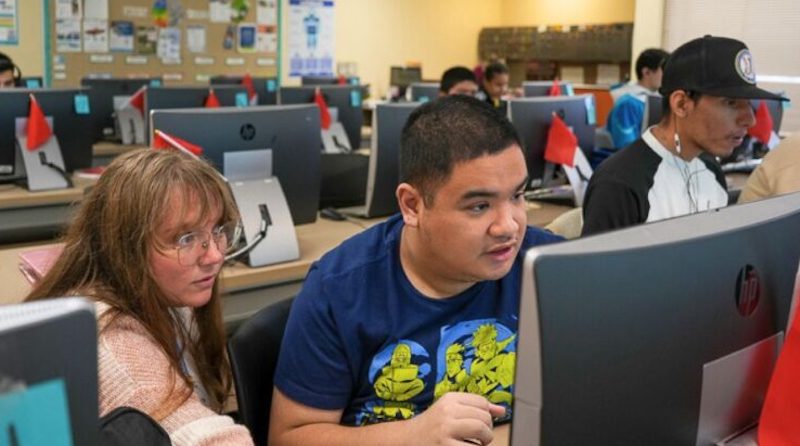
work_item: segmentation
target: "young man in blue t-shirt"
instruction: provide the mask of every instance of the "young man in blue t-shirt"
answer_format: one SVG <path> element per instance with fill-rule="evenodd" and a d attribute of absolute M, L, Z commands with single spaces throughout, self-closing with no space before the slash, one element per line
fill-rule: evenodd
<path fill-rule="evenodd" d="M 509 418 L 512 401 L 522 257 L 528 247 L 560 240 L 557 236 L 526 225 L 526 206 L 523 195 L 528 175 L 520 142 L 510 122 L 485 103 L 467 96 L 449 96 L 422 105 L 411 114 L 401 136 L 401 183 L 395 192 L 402 213 L 348 240 L 324 256 L 311 269 L 291 311 L 276 372 L 269 441 L 271 445 L 345 445 L 436 444 L 467 440 L 488 444 L 493 439 L 493 420 Z"/>

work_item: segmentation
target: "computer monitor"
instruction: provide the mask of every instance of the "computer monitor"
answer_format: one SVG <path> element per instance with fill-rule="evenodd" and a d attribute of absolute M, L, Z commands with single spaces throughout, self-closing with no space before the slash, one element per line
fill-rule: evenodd
<path fill-rule="evenodd" d="M 757 421 L 789 312 L 800 253 L 800 210 L 800 193 L 619 230 L 560 244 L 531 249 L 525 256 L 519 321 L 512 429 L 512 445 L 711 445 Z"/>
<path fill-rule="evenodd" d="M 522 85 L 523 89 L 523 95 L 526 97 L 536 97 L 549 96 L 549 92 L 553 85 L 553 81 L 523 81 Z M 558 81 L 561 89 L 561 95 L 568 96 L 573 90 L 572 82 Z"/>
<path fill-rule="evenodd" d="M 392 66 L 390 69 L 390 85 L 404 88 L 409 86 L 413 83 L 422 81 L 422 73 L 420 67 L 408 67 Z"/>
<path fill-rule="evenodd" d="M 373 115 L 372 133 L 372 148 L 370 154 L 366 193 L 366 201 L 364 206 L 342 209 L 343 212 L 360 217 L 370 218 L 390 215 L 399 211 L 395 193 L 399 182 L 400 150 L 401 134 L 410 114 L 421 104 L 417 102 L 405 102 L 403 103 L 386 103 L 377 105 Z"/>
<path fill-rule="evenodd" d="M 767 154 L 769 150 L 768 145 L 748 135 L 741 144 L 734 149 L 729 156 L 720 160 L 724 172 L 743 172 L 747 173 L 751 172 L 762 162 L 762 158 Z M 765 104 L 773 122 L 773 130 L 776 135 L 779 133 L 781 127 L 783 114 L 783 105 L 781 101 L 771 100 L 764 100 Z M 761 100 L 750 100 L 751 106 L 755 115 L 760 106 Z"/>
<path fill-rule="evenodd" d="M 773 130 L 777 135 L 780 130 L 782 122 L 784 107 L 784 102 L 775 100 L 764 100 L 767 106 L 769 112 L 771 116 L 773 123 Z M 760 100 L 751 100 L 751 104 L 755 112 L 760 106 Z M 783 94 L 783 92 L 775 92 L 779 94 Z"/>
<path fill-rule="evenodd" d="M 38 88 L 34 89 L 17 88 L 0 90 L 0 182 L 14 181 L 21 178 L 20 172 L 14 172 L 16 145 L 15 117 L 27 118 L 29 113 L 30 93 L 34 95 L 45 115 L 53 118 L 53 133 L 57 137 L 67 171 L 90 167 L 92 163 L 92 139 L 93 120 L 90 113 L 77 113 L 76 108 L 76 96 L 88 96 L 88 89 L 52 89 Z M 90 105 L 92 99 L 87 97 Z"/>
<path fill-rule="evenodd" d="M 440 84 L 438 83 L 415 82 L 410 85 L 411 96 L 410 99 L 414 102 L 427 102 L 438 98 L 440 94 Z"/>
<path fill-rule="evenodd" d="M 572 130 L 578 140 L 578 144 L 588 159 L 594 148 L 594 141 L 595 125 L 590 123 L 589 114 L 595 110 L 593 95 L 587 94 L 574 96 L 554 96 L 522 98 L 508 100 L 508 116 L 517 131 L 523 145 L 529 175 L 530 187 L 546 186 L 550 178 L 546 178 L 545 171 L 546 163 L 544 156 L 548 133 L 552 120 L 553 113 L 557 113 Z"/>
<path fill-rule="evenodd" d="M 301 76 L 301 86 L 332 85 L 340 85 L 340 76 Z M 353 76 L 347 76 L 342 84 L 355 85 L 359 85 L 360 81 L 359 77 Z"/>
<path fill-rule="evenodd" d="M 272 174 L 279 179 L 295 226 L 316 221 L 320 192 L 320 169 L 321 143 L 319 110 L 315 105 L 260 106 L 241 108 L 156 110 L 151 114 L 154 128 L 204 148 L 203 156 L 211 161 L 220 171 L 224 171 L 224 152 L 263 149 L 272 149 Z"/>
<path fill-rule="evenodd" d="M 99 443 L 97 331 L 93 305 L 80 298 L 61 298 L 17 305 L 0 306 L 0 410 L 0 444 L 19 445 L 59 444 L 92 445 Z"/>
<path fill-rule="evenodd" d="M 362 96 L 363 92 L 361 86 L 353 85 L 320 85 L 322 86 L 279 87 L 279 104 L 302 104 L 314 102 L 315 89 L 320 88 L 328 106 L 337 108 L 339 121 L 343 126 L 353 149 L 361 146 L 361 128 L 363 124 Z"/>
<path fill-rule="evenodd" d="M 277 98 L 278 80 L 274 77 L 252 77 L 254 87 L 258 96 L 258 105 L 273 105 L 277 104 Z M 232 76 L 226 75 L 224 76 L 214 76 L 210 78 L 210 85 L 241 85 L 243 76 Z"/>
<path fill-rule="evenodd" d="M 413 83 L 418 82 L 422 82 L 422 73 L 420 67 L 410 67 L 392 66 L 390 69 L 390 79 L 389 84 L 392 89 L 395 90 L 392 94 L 393 99 L 405 98 L 407 88 Z"/>
<path fill-rule="evenodd" d="M 645 96 L 645 102 L 644 115 L 643 115 L 641 131 L 643 132 L 648 128 L 659 123 L 661 121 L 663 110 L 663 98 L 661 95 L 653 94 L 649 94 Z"/>
<path fill-rule="evenodd" d="M 16 82 L 16 86 L 23 88 L 43 88 L 45 87 L 42 76 L 24 76 L 19 78 Z"/>
<path fill-rule="evenodd" d="M 148 137 L 148 141 L 152 141 L 152 135 L 150 131 L 151 110 L 196 107 L 203 107 L 206 99 L 209 94 L 209 87 L 174 87 L 148 87 L 145 92 L 144 106 L 145 110 L 145 133 Z M 219 85 L 212 88 L 222 107 L 236 106 L 238 104 L 247 103 L 247 92 L 243 86 L 235 85 Z"/>
<path fill-rule="evenodd" d="M 80 86 L 89 88 L 89 95 L 91 99 L 92 108 L 91 112 L 95 119 L 95 126 L 94 135 L 95 141 L 111 139 L 119 139 L 115 134 L 115 124 L 112 114 L 120 105 L 143 86 L 156 86 L 161 84 L 161 78 L 94 78 L 83 77 Z"/>

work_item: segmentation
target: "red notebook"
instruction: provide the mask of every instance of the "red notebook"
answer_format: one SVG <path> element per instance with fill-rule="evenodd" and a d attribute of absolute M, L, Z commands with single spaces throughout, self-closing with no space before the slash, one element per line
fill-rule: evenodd
<path fill-rule="evenodd" d="M 34 249 L 20 253 L 19 256 L 20 261 L 19 268 L 22 273 L 31 284 L 35 284 L 40 278 L 44 276 L 63 250 L 63 245 L 59 244 L 42 248 Z"/>

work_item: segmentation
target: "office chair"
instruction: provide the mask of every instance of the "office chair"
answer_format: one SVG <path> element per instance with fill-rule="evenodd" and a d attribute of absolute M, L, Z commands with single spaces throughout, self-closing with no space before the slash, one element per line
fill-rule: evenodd
<path fill-rule="evenodd" d="M 267 441 L 274 375 L 281 343 L 289 313 L 294 297 L 264 307 L 242 324 L 233 336 L 228 340 L 227 347 L 232 369 L 239 412 L 242 422 L 250 431 L 256 446 L 267 446 Z"/>

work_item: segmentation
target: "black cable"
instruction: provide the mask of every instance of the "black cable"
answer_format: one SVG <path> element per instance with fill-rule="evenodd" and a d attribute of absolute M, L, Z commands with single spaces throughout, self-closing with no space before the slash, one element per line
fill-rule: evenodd
<path fill-rule="evenodd" d="M 259 231 L 250 243 L 238 250 L 224 257 L 226 262 L 231 261 L 251 251 L 266 237 L 267 233 L 268 227 L 272 225 L 271 217 L 269 213 L 267 205 L 262 203 L 258 205 L 261 216 L 261 223 L 259 229 Z"/>
<path fill-rule="evenodd" d="M 38 152 L 40 163 L 43 165 L 51 168 L 59 173 L 65 181 L 68 187 L 70 188 L 74 187 L 73 183 L 70 176 L 64 169 L 57 165 L 47 160 L 46 154 L 42 151 Z"/>
<path fill-rule="evenodd" d="M 352 152 L 352 148 L 349 147 L 345 145 L 340 142 L 339 141 L 336 135 L 332 135 L 332 139 L 334 143 L 334 145 L 345 153 L 349 153 Z"/>

